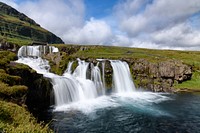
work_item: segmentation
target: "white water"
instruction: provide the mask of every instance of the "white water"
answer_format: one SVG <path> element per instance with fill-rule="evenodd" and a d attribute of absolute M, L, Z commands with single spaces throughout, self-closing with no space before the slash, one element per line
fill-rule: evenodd
<path fill-rule="evenodd" d="M 65 73 L 72 74 L 72 70 L 73 60 L 71 63 L 71 60 L 68 64 L 68 66 L 65 72 L 64 71 L 64 75 Z"/>
<path fill-rule="evenodd" d="M 19 58 L 16 62 L 25 64 L 29 66 L 33 69 L 37 71 L 37 73 L 43 74 L 46 77 L 50 78 L 53 86 L 55 96 L 55 100 L 56 108 L 74 102 L 82 101 L 86 101 L 98 97 L 97 86 L 96 88 L 95 84 L 92 80 L 88 79 L 87 80 L 87 76 L 88 66 L 90 64 L 86 62 L 79 59 L 78 60 L 78 65 L 73 74 L 72 73 L 71 69 L 72 65 L 72 61 L 71 64 L 70 62 L 67 69 L 63 76 L 60 76 L 49 72 L 50 68 L 49 64 L 47 60 L 40 58 L 43 56 L 42 55 L 54 52 L 58 52 L 58 49 L 54 47 L 49 47 L 47 48 L 43 46 L 24 46 L 19 49 L 18 54 L 18 58 Z M 94 77 L 94 81 L 99 81 L 95 79 Z"/>
<path fill-rule="evenodd" d="M 95 67 L 92 63 L 91 77 L 91 79 L 94 83 L 97 89 L 98 93 L 98 95 L 105 95 L 105 86 L 103 84 L 101 76 L 101 72 L 98 66 L 99 63 L 99 61 Z"/>
<path fill-rule="evenodd" d="M 135 87 L 131 77 L 130 70 L 128 64 L 126 62 L 117 60 L 110 60 L 112 68 L 113 68 L 113 87 L 117 93 L 132 92 L 135 90 Z"/>
<path fill-rule="evenodd" d="M 57 48 L 53 46 L 43 46 L 39 45 L 41 46 L 23 46 L 19 49 L 18 53 L 18 57 L 20 58 L 27 57 L 41 57 L 43 55 L 54 52 L 58 52 L 59 51 L 58 48 Z"/>

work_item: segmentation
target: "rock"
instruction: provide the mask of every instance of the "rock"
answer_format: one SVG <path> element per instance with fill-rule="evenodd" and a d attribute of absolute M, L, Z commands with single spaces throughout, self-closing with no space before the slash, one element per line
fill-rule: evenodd
<path fill-rule="evenodd" d="M 128 62 L 132 71 L 133 78 L 138 87 L 149 89 L 156 92 L 172 92 L 174 83 L 177 82 L 179 83 L 188 80 L 190 80 L 192 75 L 192 68 L 189 66 L 179 61 L 175 60 L 170 60 L 162 61 L 155 63 L 150 62 L 144 59 L 139 59 L 137 60 Z"/>
<path fill-rule="evenodd" d="M 20 76 L 22 80 L 21 83 L 29 88 L 28 89 L 26 100 L 26 104 L 31 113 L 33 113 L 34 116 L 39 117 L 37 116 L 41 114 L 40 113 L 48 109 L 50 105 L 52 105 L 51 101 L 53 88 L 51 83 L 49 79 L 43 77 L 43 75 L 37 73 L 29 67 L 25 65 L 16 63 L 15 62 L 11 62 L 9 67 L 7 69 L 8 73 L 12 75 Z"/>
<path fill-rule="evenodd" d="M 160 62 L 159 65 L 159 73 L 162 78 L 173 78 L 175 75 L 175 63 L 172 61 L 163 61 L 165 62 Z"/>

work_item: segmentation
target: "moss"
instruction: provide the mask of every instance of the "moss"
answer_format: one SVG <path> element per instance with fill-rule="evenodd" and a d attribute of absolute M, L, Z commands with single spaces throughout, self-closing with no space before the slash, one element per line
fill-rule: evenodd
<path fill-rule="evenodd" d="M 35 119 L 35 118 L 32 117 L 24 108 L 12 103 L 1 101 L 0 102 L 0 132 L 10 133 L 35 132 L 40 133 L 44 133 L 51 132 L 48 128 L 47 126 L 42 126 L 42 125 L 37 123 Z"/>
<path fill-rule="evenodd" d="M 0 95 L 5 98 L 8 99 L 8 98 L 12 99 L 13 98 L 19 98 L 21 97 L 27 93 L 28 89 L 26 86 L 20 85 L 9 86 L 9 85 L 2 82 L 0 82 Z"/>
<path fill-rule="evenodd" d="M 6 68 L 10 62 L 11 61 L 15 60 L 16 58 L 16 54 L 8 51 L 0 51 L 0 69 L 6 69 Z"/>
<path fill-rule="evenodd" d="M 0 73 L 0 81 L 1 81 L 10 85 L 13 85 L 20 84 L 21 78 L 22 77 L 17 76 L 13 76 L 6 73 Z"/>
<path fill-rule="evenodd" d="M 8 65 L 7 72 L 10 74 L 14 73 L 16 75 L 20 75 L 18 76 L 25 75 L 27 74 L 27 72 L 31 73 L 35 73 L 37 72 L 29 67 L 29 66 L 22 64 L 14 62 L 12 62 Z"/>
<path fill-rule="evenodd" d="M 68 63 L 70 59 L 65 52 L 61 52 L 57 54 L 50 54 L 43 57 L 49 61 L 49 65 L 51 66 L 50 72 L 57 73 L 55 74 L 61 75 L 63 74 L 67 67 Z"/>

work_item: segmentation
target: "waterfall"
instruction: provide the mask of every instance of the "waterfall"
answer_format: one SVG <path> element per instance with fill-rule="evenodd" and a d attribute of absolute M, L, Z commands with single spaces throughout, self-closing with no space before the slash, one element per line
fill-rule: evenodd
<path fill-rule="evenodd" d="M 57 106 L 61 106 L 65 104 L 67 104 L 71 102 L 76 102 L 81 100 L 85 100 L 84 93 L 79 84 L 77 84 L 77 81 L 71 77 L 72 78 L 63 77 L 59 76 L 57 77 L 55 76 L 51 78 L 54 90 L 55 98 L 56 107 Z"/>
<path fill-rule="evenodd" d="M 102 81 L 101 74 L 101 72 L 98 66 L 99 63 L 99 61 L 95 67 L 92 63 L 91 77 L 91 79 L 94 83 L 97 89 L 99 95 L 105 95 L 105 87 Z"/>
<path fill-rule="evenodd" d="M 23 46 L 19 49 L 18 54 L 18 56 L 19 58 L 24 57 L 41 57 L 43 55 L 54 52 L 58 52 L 59 51 L 58 48 L 57 48 L 53 46 L 43 46 L 39 45 L 41 46 Z"/>
<path fill-rule="evenodd" d="M 71 74 L 72 73 L 72 69 L 73 61 L 71 63 L 71 60 L 68 64 L 66 71 L 65 70 L 64 74 L 68 73 L 66 74 Z"/>
<path fill-rule="evenodd" d="M 117 60 L 110 60 L 112 68 L 113 68 L 113 85 L 114 85 L 113 87 L 117 93 L 129 92 L 133 92 L 135 89 L 135 87 L 131 77 L 130 70 L 128 64 L 126 62 Z"/>
<path fill-rule="evenodd" d="M 86 79 L 88 66 L 89 66 L 89 63 L 79 59 L 77 59 L 78 61 L 78 65 L 73 74 L 73 76 L 81 78 Z"/>
<path fill-rule="evenodd" d="M 78 59 L 78 65 L 72 73 L 72 66 L 73 62 L 69 62 L 66 70 L 62 76 L 57 75 L 49 72 L 50 68 L 49 62 L 41 57 L 44 55 L 58 52 L 58 50 L 56 47 L 48 46 L 22 46 L 18 52 L 18 59 L 16 62 L 25 64 L 29 66 L 33 69 L 37 71 L 37 73 L 43 74 L 44 77 L 48 77 L 50 79 L 53 86 L 55 98 L 55 107 L 61 107 L 64 105 L 75 102 L 91 100 L 105 94 L 105 72 L 105 60 L 101 60 L 95 65 L 92 63 L 87 62 L 83 60 Z M 113 71 L 113 87 L 117 93 L 126 92 L 132 92 L 135 88 L 131 76 L 128 64 L 125 62 L 113 60 L 110 60 Z M 101 71 L 99 66 L 101 62 Z"/>
<path fill-rule="evenodd" d="M 102 64 L 102 71 L 103 83 L 104 88 L 106 88 L 105 75 L 105 61 L 103 61 Z"/>
<path fill-rule="evenodd" d="M 56 107 L 60 107 L 63 105 L 68 104 L 74 102 L 83 101 L 95 98 L 99 96 L 98 93 L 98 89 L 100 88 L 97 88 L 96 84 L 98 80 L 95 79 L 97 77 L 93 78 L 94 80 L 94 81 L 90 79 L 87 79 L 87 75 L 89 63 L 82 60 L 78 59 L 78 65 L 74 71 L 74 73 L 72 73 L 71 69 L 73 62 L 69 62 L 68 67 L 63 76 L 60 76 L 49 72 L 50 66 L 48 61 L 44 59 L 41 59 L 42 55 L 55 52 L 58 52 L 58 49 L 54 47 L 49 46 L 48 48 L 43 46 L 23 46 L 19 49 L 18 54 L 18 58 L 19 58 L 16 62 L 25 64 L 29 66 L 33 69 L 37 71 L 37 73 L 43 74 L 44 77 L 47 77 L 51 79 L 51 82 L 53 86 L 55 98 L 55 103 Z M 97 65 L 95 68 L 98 70 Z"/>

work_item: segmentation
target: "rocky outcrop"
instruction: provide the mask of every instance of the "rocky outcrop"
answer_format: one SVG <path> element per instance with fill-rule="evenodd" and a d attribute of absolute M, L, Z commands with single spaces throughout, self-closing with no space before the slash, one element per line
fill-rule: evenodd
<path fill-rule="evenodd" d="M 11 51 L 15 53 L 17 53 L 17 52 L 20 47 L 20 46 L 16 44 L 10 43 L 3 39 L 0 39 L 0 50 L 4 50 L 7 51 L 5 50 Z"/>
<path fill-rule="evenodd" d="M 32 114 L 33 113 L 37 118 L 42 112 L 47 110 L 52 103 L 53 105 L 52 95 L 53 89 L 52 84 L 51 84 L 49 79 L 43 77 L 43 75 L 36 73 L 37 72 L 33 70 L 27 66 L 22 64 L 14 63 L 16 62 L 11 62 L 9 67 L 7 71 L 8 71 L 9 74 L 14 75 L 21 77 L 21 84 L 26 85 L 28 88 L 28 90 L 25 103 Z"/>
<path fill-rule="evenodd" d="M 171 60 L 156 62 L 157 63 L 150 62 L 144 59 L 140 59 L 132 63 L 131 68 L 134 79 L 137 85 L 140 87 L 146 88 L 156 92 L 172 92 L 174 83 L 180 83 L 187 80 L 190 80 L 192 75 L 192 69 L 190 66 L 186 65 L 179 61 L 175 60 Z"/>

